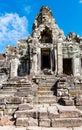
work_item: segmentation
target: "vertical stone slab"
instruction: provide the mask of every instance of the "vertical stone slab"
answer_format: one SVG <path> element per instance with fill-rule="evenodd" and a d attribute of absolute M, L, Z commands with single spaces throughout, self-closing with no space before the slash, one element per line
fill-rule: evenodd
<path fill-rule="evenodd" d="M 79 48 L 77 47 L 78 48 L 74 48 L 73 63 L 73 75 L 76 76 L 80 76 L 80 71 L 81 67 L 80 62 L 79 52 Z"/>
<path fill-rule="evenodd" d="M 35 54 L 34 57 L 34 68 L 33 68 L 35 75 L 37 72 L 37 54 Z"/>
<path fill-rule="evenodd" d="M 55 50 L 55 74 L 57 74 L 57 48 L 53 49 Z"/>
<path fill-rule="evenodd" d="M 80 76 L 80 61 L 79 57 L 75 56 L 73 58 L 73 72 L 74 76 Z"/>
<path fill-rule="evenodd" d="M 61 43 L 57 43 L 57 59 L 58 63 L 57 67 L 58 65 L 57 70 L 58 74 L 61 74 L 63 71 L 63 62 L 62 58 L 63 60 L 62 53 L 62 41 Z"/>
<path fill-rule="evenodd" d="M 38 74 L 41 70 L 41 48 L 37 48 L 37 72 Z"/>
<path fill-rule="evenodd" d="M 18 72 L 16 71 L 18 71 L 18 67 L 19 61 L 16 57 L 15 59 L 12 59 L 11 62 L 11 67 L 10 74 L 10 78 L 14 78 L 14 77 L 18 76 Z"/>

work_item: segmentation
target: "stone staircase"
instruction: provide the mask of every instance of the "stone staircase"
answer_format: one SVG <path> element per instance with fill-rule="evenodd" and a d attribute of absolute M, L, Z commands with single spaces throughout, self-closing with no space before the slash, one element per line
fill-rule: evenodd
<path fill-rule="evenodd" d="M 0 106 L 1 104 L 0 110 L 4 112 L 3 115 L 4 117 L 5 113 L 7 115 L 13 115 L 14 113 L 17 109 L 19 104 L 26 102 L 32 102 L 33 100 L 33 98 L 34 92 L 32 88 L 32 84 L 29 79 L 28 77 L 16 77 L 16 78 L 8 80 L 9 81 L 5 82 L 4 83 L 0 90 Z"/>
<path fill-rule="evenodd" d="M 81 126 L 82 122 L 82 100 L 81 96 L 82 92 L 81 84 L 78 82 L 76 82 L 74 78 L 69 76 L 57 76 L 57 77 L 54 75 L 37 75 L 37 76 L 29 78 L 30 77 L 20 77 L 12 79 L 7 82 L 4 83 L 1 89 L 0 94 L 0 108 L 1 116 L 3 117 L 6 115 L 13 115 L 14 113 L 14 118 L 16 121 L 16 125 L 19 126 L 33 126 L 52 127 L 70 127 Z"/>
<path fill-rule="evenodd" d="M 39 104 L 51 104 L 56 103 L 56 95 L 54 95 L 54 92 L 52 88 L 53 88 L 57 79 L 56 79 L 55 75 L 42 75 L 40 76 L 36 76 L 35 79 L 36 84 L 37 82 L 38 88 L 37 86 L 37 91 L 36 95 L 37 95 L 35 99 L 34 103 Z"/>

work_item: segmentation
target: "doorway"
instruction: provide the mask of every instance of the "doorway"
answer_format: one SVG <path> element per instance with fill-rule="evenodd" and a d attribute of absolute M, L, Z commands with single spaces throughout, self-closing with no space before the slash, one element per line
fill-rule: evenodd
<path fill-rule="evenodd" d="M 63 59 L 63 73 L 69 75 L 73 74 L 72 63 L 72 58 L 68 58 L 70 59 Z"/>
<path fill-rule="evenodd" d="M 46 69 L 50 69 L 51 67 L 50 52 L 50 48 L 42 48 L 41 51 L 41 70 Z"/>

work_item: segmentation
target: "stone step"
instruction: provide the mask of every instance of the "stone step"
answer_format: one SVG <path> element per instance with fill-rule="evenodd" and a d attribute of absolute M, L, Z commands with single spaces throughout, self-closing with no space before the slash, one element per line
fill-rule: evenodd
<path fill-rule="evenodd" d="M 54 76 L 56 75 L 38 75 L 40 76 L 35 76 L 36 78 L 41 79 L 55 79 L 56 81 L 57 77 Z"/>
<path fill-rule="evenodd" d="M 58 86 L 57 87 L 62 89 L 63 88 L 67 87 L 66 86 L 66 84 L 64 83 L 58 83 Z"/>
<path fill-rule="evenodd" d="M 42 104 L 43 103 L 49 104 L 56 103 L 56 97 L 39 97 L 38 99 L 38 97 L 33 101 L 36 103 Z"/>
<path fill-rule="evenodd" d="M 60 115 L 60 118 L 78 118 L 82 116 L 82 111 L 81 111 L 74 106 L 65 106 L 57 105 L 58 110 Z"/>
<path fill-rule="evenodd" d="M 31 87 L 30 83 L 29 85 L 25 84 L 27 85 L 24 84 L 20 84 L 22 85 L 17 85 L 17 88 L 22 88 L 25 87 L 23 88 L 27 87 L 30 88 Z"/>
<path fill-rule="evenodd" d="M 55 118 L 57 119 L 52 120 L 52 127 L 78 127 L 82 126 L 82 118 L 62 118 L 64 119 L 60 118 Z"/>
<path fill-rule="evenodd" d="M 42 83 L 43 82 L 39 83 L 39 86 L 47 87 L 51 87 L 55 85 L 54 83 L 44 83 L 46 82 Z"/>
<path fill-rule="evenodd" d="M 9 91 L 15 91 L 16 89 L 17 88 L 7 87 L 9 88 L 4 88 L 0 90 L 6 91 L 4 90 Z"/>
<path fill-rule="evenodd" d="M 53 79 L 49 79 L 45 80 L 40 80 L 39 83 L 53 83 L 57 82 Z"/>
<path fill-rule="evenodd" d="M 17 88 L 22 87 L 30 87 L 32 85 L 28 84 L 6 84 L 8 85 L 4 84 L 3 85 L 4 88 L 11 87 L 19 87 Z"/>
<path fill-rule="evenodd" d="M 52 94 L 53 96 L 53 92 L 51 91 L 38 91 L 37 94 L 40 95 L 51 95 Z"/>
<path fill-rule="evenodd" d="M 52 88 L 48 87 L 39 86 L 38 89 L 38 91 L 50 91 L 51 89 Z"/>
<path fill-rule="evenodd" d="M 0 95 L 3 95 L 1 94 L 6 95 L 11 95 L 15 93 L 17 91 L 0 91 Z"/>
<path fill-rule="evenodd" d="M 23 92 L 32 91 L 31 89 L 33 88 L 29 87 L 25 87 L 23 88 L 22 86 L 21 88 L 17 88 L 17 91 Z"/>
<path fill-rule="evenodd" d="M 36 108 L 36 110 L 34 109 L 30 110 L 26 110 L 20 111 L 20 110 L 15 112 L 14 116 L 17 118 L 24 118 L 31 117 L 36 119 L 37 117 L 38 119 L 38 113 Z"/>
<path fill-rule="evenodd" d="M 18 92 L 17 92 L 13 95 L 16 96 L 23 97 L 27 97 L 28 95 L 32 95 L 35 94 L 31 91 L 25 91 L 27 92 L 23 91 L 25 92 L 20 91 Z"/>
<path fill-rule="evenodd" d="M 74 90 L 69 89 L 69 93 L 71 97 L 79 96 L 82 95 L 82 90 L 78 90 L 72 89 Z"/>
<path fill-rule="evenodd" d="M 29 118 L 17 118 L 16 121 L 16 126 L 23 126 L 21 127 L 33 126 L 48 127 L 55 127 L 53 128 L 57 127 L 55 128 L 60 127 L 80 127 L 82 124 L 82 118 L 63 118 L 65 119 L 56 118 L 52 120 L 48 119 L 41 119 L 37 120 L 39 119 Z"/>

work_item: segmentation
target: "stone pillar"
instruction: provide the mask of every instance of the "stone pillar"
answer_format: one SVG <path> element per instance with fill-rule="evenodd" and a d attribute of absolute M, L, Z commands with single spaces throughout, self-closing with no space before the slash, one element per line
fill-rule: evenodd
<path fill-rule="evenodd" d="M 33 54 L 32 60 L 32 64 L 30 73 L 33 74 L 35 74 L 37 71 L 37 54 Z"/>
<path fill-rule="evenodd" d="M 41 70 L 41 48 L 37 48 L 37 70 L 39 74 Z"/>
<path fill-rule="evenodd" d="M 51 68 L 51 72 L 52 70 L 52 65 L 53 67 L 52 58 L 52 54 L 53 48 L 51 48 L 50 51 L 50 56 Z"/>
<path fill-rule="evenodd" d="M 79 52 L 76 53 L 75 51 L 73 58 L 73 74 L 75 77 L 80 76 L 80 69 L 81 71 L 80 66 L 80 61 Z"/>
<path fill-rule="evenodd" d="M 57 43 L 57 72 L 58 74 L 62 74 L 63 70 L 63 64 L 62 51 L 62 43 Z"/>
<path fill-rule="evenodd" d="M 55 71 L 55 51 L 53 47 L 51 49 L 51 71 Z"/>
<path fill-rule="evenodd" d="M 19 61 L 16 57 L 15 59 L 13 59 L 12 58 L 11 63 L 10 76 L 10 78 L 13 78 L 18 76 L 18 67 Z"/>
<path fill-rule="evenodd" d="M 37 54 L 35 54 L 34 57 L 34 72 L 36 75 L 37 71 Z"/>
<path fill-rule="evenodd" d="M 57 74 L 57 46 L 55 49 L 55 74 Z"/>

